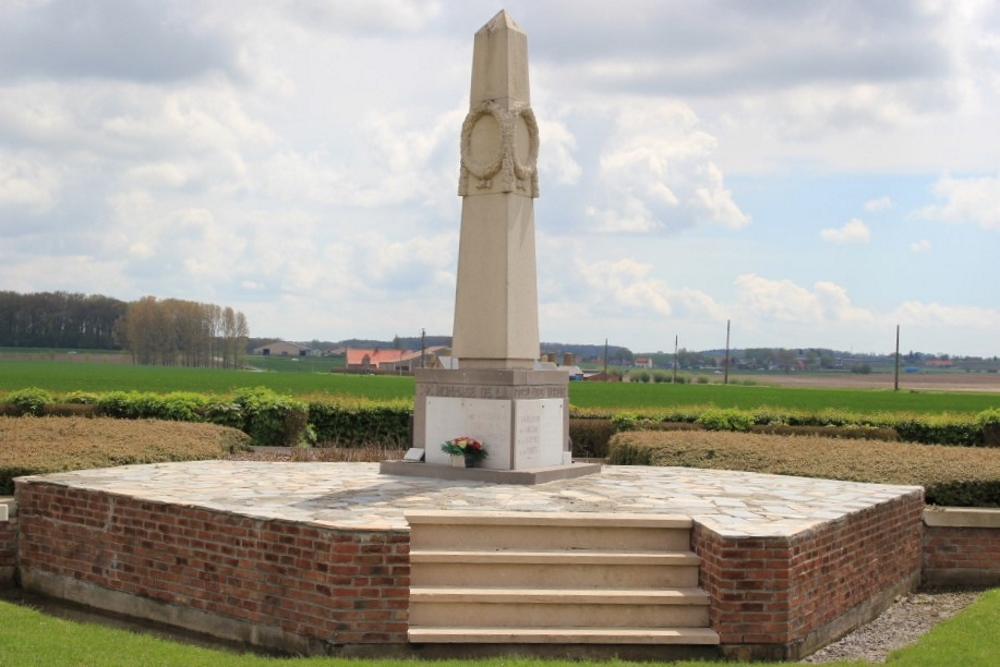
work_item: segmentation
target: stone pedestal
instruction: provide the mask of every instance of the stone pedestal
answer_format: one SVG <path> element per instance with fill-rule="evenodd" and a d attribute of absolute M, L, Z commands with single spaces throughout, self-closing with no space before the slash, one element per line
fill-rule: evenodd
<path fill-rule="evenodd" d="M 482 441 L 489 455 L 477 466 L 489 470 L 512 470 L 564 465 L 570 462 L 568 431 L 568 376 L 560 371 L 498 370 L 490 369 L 452 370 L 423 369 L 417 371 L 414 419 L 414 447 L 425 448 L 425 463 L 448 466 L 450 457 L 440 446 L 448 440 L 461 436 L 469 436 Z"/>
<path fill-rule="evenodd" d="M 533 483 L 600 472 L 600 465 L 572 464 L 568 427 L 569 419 L 568 376 L 562 371 L 497 370 L 493 369 L 455 370 L 424 369 L 416 371 L 416 391 L 414 417 L 414 447 L 426 450 L 424 462 L 384 462 L 382 469 L 385 473 L 515 483 Z M 452 468 L 449 454 L 441 450 L 442 443 L 460 436 L 471 436 L 484 444 L 489 455 L 473 469 Z"/>

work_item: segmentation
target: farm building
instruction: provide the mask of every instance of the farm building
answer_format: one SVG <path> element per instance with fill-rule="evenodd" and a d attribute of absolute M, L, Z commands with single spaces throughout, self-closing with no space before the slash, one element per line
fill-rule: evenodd
<path fill-rule="evenodd" d="M 259 347 L 253 350 L 253 354 L 268 356 L 284 356 L 299 357 L 306 356 L 310 352 L 309 348 L 293 343 L 282 341 L 276 341 Z"/>

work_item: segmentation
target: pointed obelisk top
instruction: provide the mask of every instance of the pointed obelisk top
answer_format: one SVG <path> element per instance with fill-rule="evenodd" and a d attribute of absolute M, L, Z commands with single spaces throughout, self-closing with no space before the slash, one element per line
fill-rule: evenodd
<path fill-rule="evenodd" d="M 505 10 L 501 10 L 475 34 L 470 105 L 475 106 L 482 102 L 493 101 L 506 107 L 530 104 L 528 72 L 527 36 Z"/>

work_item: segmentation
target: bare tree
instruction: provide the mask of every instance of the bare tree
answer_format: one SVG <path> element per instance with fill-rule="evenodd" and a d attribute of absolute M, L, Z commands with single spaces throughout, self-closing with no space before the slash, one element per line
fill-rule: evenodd
<path fill-rule="evenodd" d="M 243 359 L 239 339 L 244 347 L 248 332 L 245 317 L 228 307 L 222 310 L 219 306 L 175 299 L 168 299 L 158 302 L 155 297 L 146 297 L 130 304 L 118 327 L 123 346 L 130 351 L 136 364 L 203 366 L 215 365 L 217 354 L 221 354 L 221 366 L 234 367 Z"/>

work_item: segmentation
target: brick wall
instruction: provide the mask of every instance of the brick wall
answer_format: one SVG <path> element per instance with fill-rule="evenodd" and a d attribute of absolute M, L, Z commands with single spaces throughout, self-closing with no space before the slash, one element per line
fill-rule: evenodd
<path fill-rule="evenodd" d="M 1000 586 L 1000 510 L 939 508 L 927 510 L 924 514 L 925 527 L 923 542 L 923 580 L 927 585 L 948 586 Z"/>
<path fill-rule="evenodd" d="M 404 531 L 348 531 L 286 521 L 257 519 L 199 508 L 165 504 L 36 482 L 18 484 L 17 494 L 20 516 L 20 564 L 24 581 L 43 578 L 87 584 L 161 603 L 180 605 L 291 635 L 314 639 L 324 644 L 406 643 L 409 575 L 409 535 Z"/>
<path fill-rule="evenodd" d="M 12 586 L 14 582 L 14 577 L 17 564 L 18 522 L 16 505 L 12 498 L 0 498 L 0 587 Z"/>
<path fill-rule="evenodd" d="M 333 645 L 406 644 L 407 638 L 409 570 L 409 532 L 346 530 L 279 520 L 251 518 L 199 508 L 163 504 L 34 481 L 17 485 L 17 515 L 0 524 L 0 570 L 12 573 L 18 556 L 23 578 L 75 582 L 164 605 L 187 608 L 316 642 L 321 653 Z M 700 584 L 711 597 L 710 620 L 731 657 L 795 660 L 877 614 L 893 597 L 915 583 L 923 565 L 924 580 L 930 583 L 1000 584 L 1000 512 L 977 511 L 971 525 L 947 519 L 926 520 L 922 495 L 917 491 L 793 536 L 741 538 L 721 535 L 696 522 L 691 546 L 702 559 Z"/>
<path fill-rule="evenodd" d="M 697 523 L 692 535 L 693 550 L 702 558 L 701 585 L 711 597 L 710 624 L 720 635 L 723 645 L 746 645 L 739 650 L 730 652 L 733 657 L 773 659 L 798 659 L 854 622 L 844 619 L 883 592 L 912 587 L 917 581 L 921 567 L 922 493 L 916 492 L 791 537 L 752 538 L 724 537 Z"/>

